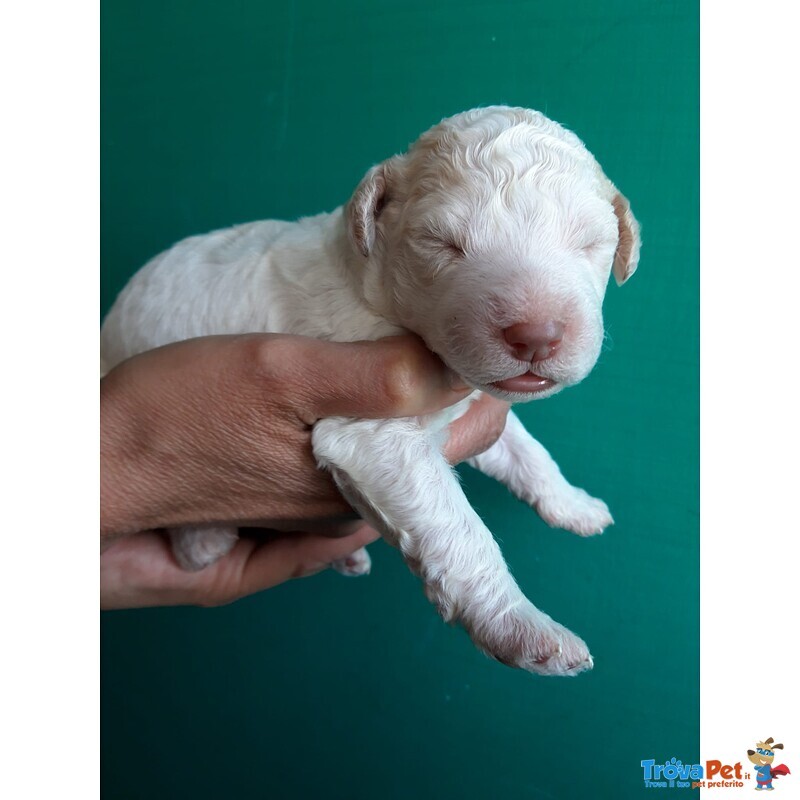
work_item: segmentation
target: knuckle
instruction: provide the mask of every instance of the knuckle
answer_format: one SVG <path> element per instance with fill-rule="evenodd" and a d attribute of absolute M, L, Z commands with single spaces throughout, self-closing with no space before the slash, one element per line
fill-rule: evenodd
<path fill-rule="evenodd" d="M 243 367 L 249 375 L 253 376 L 261 382 L 272 383 L 284 381 L 287 372 L 296 362 L 296 346 L 293 340 L 278 336 L 248 335 L 241 338 L 241 351 L 243 362 Z"/>
<path fill-rule="evenodd" d="M 383 394 L 390 404 L 399 411 L 411 408 L 424 387 L 416 357 L 406 352 L 397 352 L 390 355 L 385 362 L 380 385 Z"/>

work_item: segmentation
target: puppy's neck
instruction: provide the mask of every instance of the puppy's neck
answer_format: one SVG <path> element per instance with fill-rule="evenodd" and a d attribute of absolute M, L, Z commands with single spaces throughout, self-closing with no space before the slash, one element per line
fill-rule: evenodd
<path fill-rule="evenodd" d="M 262 291 L 280 297 L 280 320 L 267 322 L 264 328 L 337 341 L 373 340 L 404 331 L 384 313 L 378 269 L 355 250 L 348 237 L 343 209 L 339 208 L 332 212 L 300 220 L 286 229 L 286 235 L 266 253 L 260 270 Z"/>
<path fill-rule="evenodd" d="M 353 245 L 347 229 L 347 218 L 343 207 L 338 207 L 330 216 L 331 227 L 326 241 L 332 255 L 332 262 L 336 264 L 343 279 L 354 295 L 369 313 L 393 325 L 401 326 L 393 311 L 387 297 L 387 292 L 383 279 L 383 272 L 374 255 L 365 258 Z"/>

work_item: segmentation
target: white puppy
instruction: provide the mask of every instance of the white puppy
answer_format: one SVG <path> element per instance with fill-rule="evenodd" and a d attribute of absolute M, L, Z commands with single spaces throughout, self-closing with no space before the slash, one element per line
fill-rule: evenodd
<path fill-rule="evenodd" d="M 481 391 L 514 402 L 544 398 L 584 379 L 597 361 L 603 337 L 602 302 L 610 270 L 620 285 L 635 272 L 639 256 L 639 229 L 627 203 L 576 135 L 533 110 L 493 106 L 455 115 L 426 132 L 408 151 L 374 167 L 364 177 L 346 208 L 295 222 L 263 221 L 186 239 L 144 266 L 120 295 L 102 328 L 102 358 L 107 368 L 139 352 L 189 337 L 258 331 L 297 334 L 339 341 L 368 340 L 412 330 L 477 392 L 464 402 L 427 418 L 375 421 L 331 417 L 315 424 L 312 444 L 320 466 L 330 470 L 344 496 L 389 542 L 398 547 L 444 619 L 461 621 L 478 647 L 501 662 L 542 674 L 572 675 L 593 666 L 586 643 L 536 608 L 522 593 L 509 572 L 493 536 L 469 504 L 442 453 L 447 427 Z M 519 498 L 534 507 L 547 523 L 585 536 L 600 532 L 613 521 L 605 504 L 566 482 L 552 458 L 511 413 L 499 442 L 469 463 L 505 484 Z M 237 539 L 235 529 L 186 528 L 172 532 L 175 556 L 185 568 L 200 569 L 228 552 Z M 362 550 L 343 571 L 367 572 L 370 559 Z"/>

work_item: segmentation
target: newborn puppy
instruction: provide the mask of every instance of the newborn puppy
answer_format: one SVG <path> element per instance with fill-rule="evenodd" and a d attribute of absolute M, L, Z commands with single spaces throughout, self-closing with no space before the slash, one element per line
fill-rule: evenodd
<path fill-rule="evenodd" d="M 405 152 L 370 169 L 345 208 L 295 222 L 263 221 L 186 239 L 151 261 L 128 283 L 101 329 L 102 357 L 107 368 L 134 354 L 178 340 L 199 336 L 258 331 L 297 334 L 339 341 L 367 340 L 413 331 L 476 391 L 467 400 L 429 417 L 397 420 L 324 419 L 315 425 L 311 439 L 318 464 L 330 471 L 345 498 L 384 538 L 398 548 L 444 619 L 462 623 L 479 649 L 503 663 L 544 675 L 573 675 L 593 666 L 586 643 L 531 604 L 511 577 L 495 539 L 468 502 L 442 453 L 448 427 L 482 391 L 514 403 L 545 398 L 586 378 L 598 358 L 603 337 L 602 302 L 610 271 L 621 285 L 637 269 L 639 229 L 626 201 L 576 136 L 536 111 L 499 106 L 472 110 L 444 120 L 423 135 Z M 469 463 L 499 480 L 549 523 L 584 536 L 599 533 L 613 521 L 605 504 L 566 482 L 549 454 L 510 412 L 505 430 L 495 445 Z M 186 569 L 201 569 L 228 552 L 237 539 L 235 528 L 185 528 L 171 531 L 175 556 Z M 361 550 L 342 571 L 368 572 L 370 558 Z"/>

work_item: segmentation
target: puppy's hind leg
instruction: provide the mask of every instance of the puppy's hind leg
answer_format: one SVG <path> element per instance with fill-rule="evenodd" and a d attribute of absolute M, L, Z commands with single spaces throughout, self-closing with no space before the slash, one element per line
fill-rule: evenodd
<path fill-rule="evenodd" d="M 565 529 L 584 536 L 600 533 L 614 521 L 606 504 L 583 490 L 570 484 L 563 476 L 558 466 L 544 447 L 530 435 L 513 411 L 508 414 L 506 426 L 500 438 L 489 450 L 468 460 L 469 464 L 487 475 L 500 481 L 518 498 L 535 508 L 544 521 L 551 526 Z"/>
<path fill-rule="evenodd" d="M 350 577 L 355 577 L 368 575 L 371 570 L 371 559 L 365 547 L 362 547 L 344 558 L 338 559 L 331 563 L 331 568 L 343 575 Z"/>
<path fill-rule="evenodd" d="M 238 539 L 237 529 L 230 527 L 212 527 L 186 526 L 169 529 L 168 533 L 171 541 L 173 555 L 180 566 L 187 571 L 199 571 L 214 563 L 230 552 Z"/>
<path fill-rule="evenodd" d="M 333 418 L 317 422 L 312 433 L 313 450 L 321 466 L 329 469 L 341 491 L 355 509 L 392 544 L 399 548 L 410 568 L 423 580 L 426 593 L 446 621 L 461 621 L 478 647 L 502 663 L 546 675 L 573 675 L 593 666 L 586 643 L 532 605 L 510 575 L 496 541 L 466 500 L 454 474 L 430 436 L 415 420 L 352 420 Z"/>

